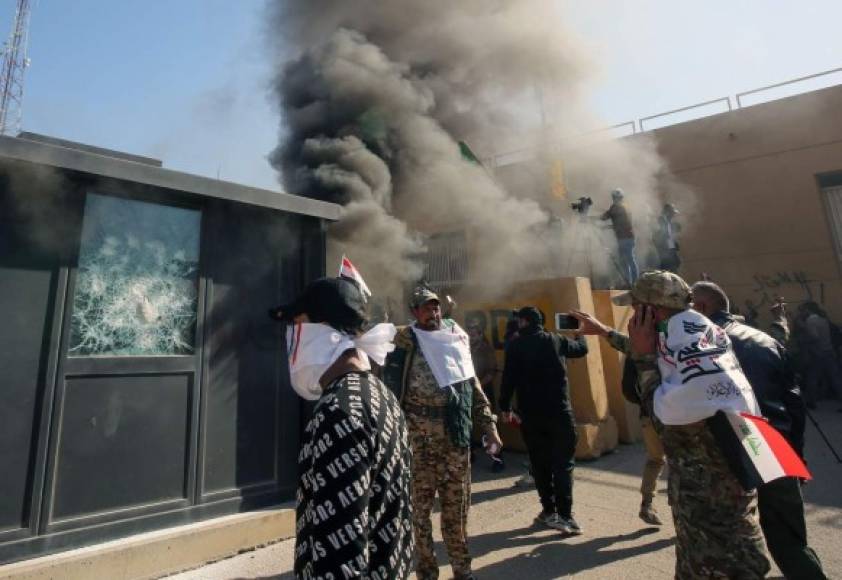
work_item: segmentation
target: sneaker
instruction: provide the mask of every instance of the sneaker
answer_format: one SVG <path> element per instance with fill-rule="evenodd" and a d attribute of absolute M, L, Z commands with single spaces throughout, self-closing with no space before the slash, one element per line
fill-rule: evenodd
<path fill-rule="evenodd" d="M 515 481 L 514 486 L 517 487 L 530 487 L 535 485 L 535 481 L 531 474 L 527 473 L 519 479 Z"/>
<path fill-rule="evenodd" d="M 546 524 L 551 517 L 556 515 L 555 512 L 551 512 L 543 510 L 534 518 L 534 523 L 539 524 Z"/>
<path fill-rule="evenodd" d="M 569 534 L 570 530 L 567 525 L 565 519 L 560 517 L 558 514 L 554 513 L 545 519 L 543 523 L 549 527 L 557 530 L 563 532 L 561 533 Z"/>
<path fill-rule="evenodd" d="M 659 526 L 663 525 L 662 521 L 659 517 L 654 507 L 650 504 L 642 504 L 640 509 L 639 516 L 645 523 L 652 525 Z"/>
<path fill-rule="evenodd" d="M 559 518 L 563 524 L 567 532 L 571 535 L 582 535 L 583 531 L 581 527 L 572 516 L 565 518 Z"/>

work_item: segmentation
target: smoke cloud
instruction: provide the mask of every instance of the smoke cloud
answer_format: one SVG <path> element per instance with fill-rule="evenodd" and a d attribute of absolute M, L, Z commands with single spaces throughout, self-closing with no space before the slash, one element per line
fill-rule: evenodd
<path fill-rule="evenodd" d="M 638 220 L 658 207 L 656 192 L 662 167 L 653 143 L 642 141 L 633 146 L 614 140 L 565 140 L 602 124 L 587 112 L 587 89 L 596 68 L 564 23 L 552 0 L 396 0 L 276 0 L 270 4 L 272 30 L 282 41 L 278 48 L 284 56 L 275 85 L 283 117 L 283 140 L 269 158 L 282 175 L 288 192 L 345 204 L 345 215 L 329 232 L 346 249 L 373 285 L 390 290 L 423 274 L 425 234 L 466 230 L 471 258 L 469 277 L 495 289 L 525 277 L 587 273 L 608 268 L 604 235 L 592 228 L 598 241 L 581 247 L 574 216 L 562 222 L 554 218 L 567 203 L 550 201 L 548 160 L 563 154 L 573 197 L 624 187 Z M 462 157 L 458 141 L 466 141 L 482 157 L 525 147 L 537 151 L 536 172 L 547 174 L 530 180 L 513 180 Z M 592 253 L 574 265 L 567 253 Z"/>

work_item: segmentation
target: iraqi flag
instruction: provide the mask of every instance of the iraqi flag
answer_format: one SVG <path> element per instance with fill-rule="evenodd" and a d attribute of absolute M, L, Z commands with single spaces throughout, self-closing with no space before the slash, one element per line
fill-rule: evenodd
<path fill-rule="evenodd" d="M 764 418 L 745 413 L 728 413 L 720 411 L 706 421 L 735 475 L 746 490 L 750 490 L 770 481 L 783 477 L 796 477 L 808 480 L 812 478 L 804 463 L 784 437 Z"/>
<path fill-rule="evenodd" d="M 354 280 L 359 285 L 360 289 L 365 297 L 370 297 L 372 294 L 359 272 L 347 257 L 343 254 L 339 271 L 339 277 L 345 277 Z"/>

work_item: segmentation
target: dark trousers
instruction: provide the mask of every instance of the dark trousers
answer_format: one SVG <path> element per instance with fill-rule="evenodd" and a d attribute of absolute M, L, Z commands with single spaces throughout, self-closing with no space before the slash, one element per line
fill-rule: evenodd
<path fill-rule="evenodd" d="M 818 555 L 807 545 L 807 534 L 800 482 L 795 478 L 780 478 L 758 487 L 758 503 L 760 524 L 763 531 L 770 554 L 784 575 L 789 580 L 801 579 L 808 580 L 825 578 Z"/>
<path fill-rule="evenodd" d="M 815 404 L 816 399 L 821 398 L 826 394 L 842 398 L 842 378 L 839 374 L 839 366 L 834 351 L 814 351 L 809 353 L 808 364 L 805 380 L 805 397 L 808 403 Z M 827 394 L 823 390 L 829 391 Z"/>
<path fill-rule="evenodd" d="M 575 424 L 572 414 L 562 413 L 554 417 L 533 417 L 525 416 L 521 427 L 524 440 L 528 450 L 532 472 L 543 509 L 547 512 L 556 512 L 563 517 L 571 517 L 574 458 L 577 439 Z"/>
<path fill-rule="evenodd" d="M 681 264 L 680 256 L 677 249 L 663 249 L 659 251 L 660 269 L 672 272 L 678 272 Z"/>

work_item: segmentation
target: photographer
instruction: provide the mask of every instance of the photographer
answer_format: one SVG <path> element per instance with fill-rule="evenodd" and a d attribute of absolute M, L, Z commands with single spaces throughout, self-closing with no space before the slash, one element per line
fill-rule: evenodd
<path fill-rule="evenodd" d="M 535 307 L 524 307 L 517 312 L 519 336 L 507 346 L 500 401 L 501 417 L 509 423 L 513 418 L 511 400 L 516 391 L 522 420 L 521 429 L 529 454 L 532 470 L 542 507 L 535 521 L 568 534 L 577 535 L 583 532 L 572 516 L 572 496 L 574 457 L 577 439 L 577 432 L 571 405 L 567 377 L 566 358 L 578 358 L 587 355 L 587 346 L 583 338 L 570 339 L 544 330 L 542 313 Z"/>
<path fill-rule="evenodd" d="M 612 206 L 600 217 L 603 221 L 610 220 L 617 240 L 620 259 L 625 269 L 624 275 L 627 275 L 627 281 L 631 286 L 638 279 L 639 270 L 635 255 L 635 240 L 632 225 L 631 217 L 624 203 L 624 192 L 620 189 L 616 189 L 611 193 L 612 199 Z"/>

